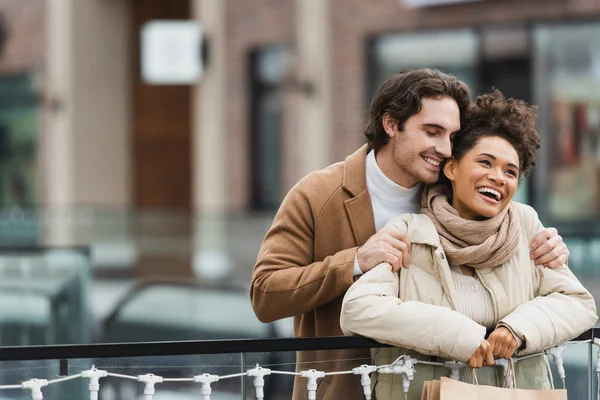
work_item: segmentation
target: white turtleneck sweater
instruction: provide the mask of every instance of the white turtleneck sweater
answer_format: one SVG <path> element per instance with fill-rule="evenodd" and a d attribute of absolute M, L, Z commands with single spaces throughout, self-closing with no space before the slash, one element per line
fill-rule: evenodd
<path fill-rule="evenodd" d="M 367 155 L 366 162 L 366 181 L 372 205 L 376 231 L 378 231 L 392 218 L 402 214 L 413 213 L 418 213 L 420 200 L 419 196 L 421 192 L 421 185 L 417 184 L 413 188 L 407 189 L 397 184 L 388 178 L 381 170 L 376 161 L 375 153 L 372 149 Z M 355 257 L 354 268 L 354 276 L 362 275 L 358 262 L 357 257 Z"/>

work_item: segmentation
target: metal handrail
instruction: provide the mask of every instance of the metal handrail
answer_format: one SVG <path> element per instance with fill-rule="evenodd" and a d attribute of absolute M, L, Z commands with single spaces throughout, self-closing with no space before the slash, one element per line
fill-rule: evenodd
<path fill-rule="evenodd" d="M 221 340 L 154 342 L 115 343 L 107 344 L 23 346 L 5 347 L 0 348 L 0 361 L 14 360 L 45 360 L 138 357 L 181 355 L 225 354 L 238 353 L 256 353 L 296 351 L 352 349 L 387 347 L 391 346 L 367 338 L 356 336 L 332 336 L 330 337 L 255 339 Z M 591 328 L 572 341 L 579 341 L 600 338 L 600 328 Z"/>

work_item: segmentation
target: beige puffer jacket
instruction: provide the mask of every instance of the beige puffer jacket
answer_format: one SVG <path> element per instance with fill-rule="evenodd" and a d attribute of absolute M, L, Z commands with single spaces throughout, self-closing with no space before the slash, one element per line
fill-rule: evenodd
<path fill-rule="evenodd" d="M 453 310 L 456 294 L 451 272 L 434 225 L 427 216 L 411 214 L 397 217 L 389 222 L 404 230 L 412 243 L 409 268 L 393 274 L 390 264 L 383 263 L 363 275 L 350 288 L 344 298 L 340 320 L 342 329 L 346 335 L 356 334 L 398 347 L 379 349 L 372 351 L 376 365 L 388 364 L 401 354 L 412 354 L 423 360 L 431 356 L 466 362 L 486 336 L 486 329 L 465 316 Z M 516 355 L 531 354 L 562 343 L 593 327 L 597 319 L 595 304 L 593 298 L 566 266 L 554 269 L 535 266 L 529 258 L 529 243 L 542 228 L 536 213 L 531 207 L 514 202 L 520 218 L 521 234 L 518 251 L 508 262 L 497 268 L 477 269 L 476 273 L 482 284 L 490 293 L 494 303 L 496 321 L 507 326 L 525 342 Z M 546 358 L 541 355 L 515 364 L 517 386 L 523 388 L 549 388 L 552 384 Z M 377 400 L 399 398 L 402 388 L 400 376 L 379 375 L 375 384 Z M 419 365 L 408 398 L 420 399 L 423 381 L 448 375 L 448 369 Z M 502 381 L 501 367 L 491 367 L 478 370 L 479 384 L 501 385 Z"/>

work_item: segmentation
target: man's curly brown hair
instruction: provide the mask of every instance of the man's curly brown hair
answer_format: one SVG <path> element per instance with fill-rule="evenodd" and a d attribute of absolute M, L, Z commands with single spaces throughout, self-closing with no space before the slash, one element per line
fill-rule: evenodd
<path fill-rule="evenodd" d="M 421 68 L 405 70 L 389 78 L 379 89 L 372 99 L 370 110 L 370 117 L 364 133 L 370 149 L 377 151 L 388 143 L 389 137 L 384 128 L 382 122 L 385 114 L 388 114 L 396 120 L 399 131 L 403 131 L 406 121 L 411 117 L 421 111 L 423 98 L 437 99 L 447 97 L 454 100 L 458 106 L 461 120 L 464 116 L 470 103 L 470 90 L 466 84 L 453 76 L 436 69 Z"/>
<path fill-rule="evenodd" d="M 519 157 L 520 177 L 527 176 L 536 163 L 536 152 L 540 147 L 540 137 L 536 128 L 537 114 L 537 107 L 528 104 L 522 100 L 511 98 L 506 99 L 500 91 L 495 90 L 491 93 L 478 96 L 473 104 L 469 108 L 466 118 L 466 125 L 456 137 L 453 144 L 453 156 L 458 162 L 482 137 L 501 137 L 508 141 L 515 149 Z"/>

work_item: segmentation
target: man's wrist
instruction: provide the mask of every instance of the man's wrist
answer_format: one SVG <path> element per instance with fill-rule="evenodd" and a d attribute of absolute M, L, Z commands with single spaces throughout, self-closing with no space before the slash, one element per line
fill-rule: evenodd
<path fill-rule="evenodd" d="M 354 267 L 353 276 L 360 276 L 364 273 L 363 272 L 360 268 L 358 261 L 357 254 L 355 256 L 354 263 Z"/>

